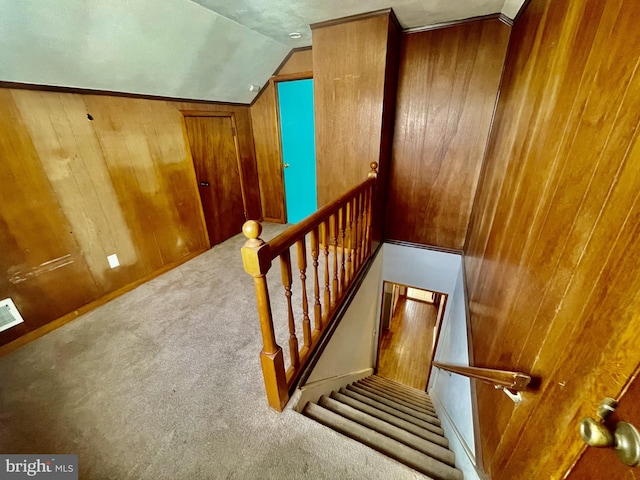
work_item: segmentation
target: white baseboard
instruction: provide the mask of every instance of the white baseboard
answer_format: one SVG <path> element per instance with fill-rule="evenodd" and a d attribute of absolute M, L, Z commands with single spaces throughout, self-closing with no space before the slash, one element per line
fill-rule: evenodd
<path fill-rule="evenodd" d="M 429 395 L 435 407 L 441 422 L 441 426 L 444 430 L 450 444 L 449 448 L 455 453 L 455 466 L 463 472 L 465 480 L 486 480 L 486 474 L 478 469 L 474 452 L 467 443 L 453 421 L 449 413 L 444 406 L 433 390 L 429 390 Z"/>

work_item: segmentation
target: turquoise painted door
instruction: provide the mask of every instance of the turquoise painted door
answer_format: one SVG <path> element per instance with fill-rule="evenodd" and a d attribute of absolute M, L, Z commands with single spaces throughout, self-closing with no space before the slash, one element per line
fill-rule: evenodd
<path fill-rule="evenodd" d="M 284 170 L 284 177 L 287 219 L 287 223 L 297 223 L 317 210 L 314 120 L 313 89 L 313 79 L 277 82 L 282 151 Z"/>

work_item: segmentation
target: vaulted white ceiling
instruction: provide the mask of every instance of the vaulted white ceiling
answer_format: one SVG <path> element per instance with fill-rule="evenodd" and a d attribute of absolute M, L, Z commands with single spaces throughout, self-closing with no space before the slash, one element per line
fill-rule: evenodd
<path fill-rule="evenodd" d="M 121 92 L 230 102 L 249 103 L 257 93 L 248 91 L 251 84 L 263 85 L 292 48 L 311 45 L 309 24 L 321 21 L 392 7 L 404 29 L 418 27 L 500 12 L 513 19 L 524 0 L 121 0 L 0 0 L 0 80 L 4 81 L 105 90 Z M 296 40 L 289 38 L 289 32 L 300 32 L 302 37 Z"/>

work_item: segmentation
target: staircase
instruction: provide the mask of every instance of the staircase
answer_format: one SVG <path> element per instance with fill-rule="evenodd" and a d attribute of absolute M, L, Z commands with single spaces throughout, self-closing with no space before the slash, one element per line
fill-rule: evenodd
<path fill-rule="evenodd" d="M 454 455 L 450 450 L 431 400 L 426 393 L 403 385 L 378 376 L 371 376 L 319 398 L 318 404 L 308 403 L 303 410 L 303 414 L 396 460 L 434 479 L 441 480 L 463 480 L 463 473 L 455 468 Z"/>

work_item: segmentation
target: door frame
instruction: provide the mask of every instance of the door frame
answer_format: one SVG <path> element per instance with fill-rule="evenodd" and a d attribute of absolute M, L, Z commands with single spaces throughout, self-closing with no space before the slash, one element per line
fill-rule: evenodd
<path fill-rule="evenodd" d="M 280 120 L 279 100 L 278 93 L 277 83 L 300 80 L 313 79 L 313 72 L 310 71 L 272 76 L 269 80 L 269 84 L 273 91 L 274 107 L 275 121 L 277 141 L 277 158 L 282 181 L 282 202 L 283 200 L 282 210 L 284 213 L 284 223 L 288 223 L 288 215 L 286 205 L 286 191 L 284 177 L 284 166 L 282 142 L 282 136 Z"/>
<path fill-rule="evenodd" d="M 448 294 L 436 291 L 383 279 L 382 282 L 382 296 L 379 310 L 380 314 L 377 323 L 378 336 L 374 368 L 374 373 L 377 373 L 380 355 L 380 351 L 382 340 L 382 322 L 385 298 L 385 284 L 390 284 L 396 286 L 426 291 L 436 294 L 438 300 L 438 304 L 434 301 L 433 305 L 441 312 L 436 318 L 436 324 L 434 330 L 434 337 L 430 359 L 430 367 L 427 374 L 425 391 L 428 390 L 432 367 L 440 336 L 443 320 L 446 313 Z M 390 321 L 393 316 L 393 304 L 390 314 Z M 442 308 L 440 311 L 440 304 Z"/>
<path fill-rule="evenodd" d="M 236 163 L 238 170 L 242 201 L 245 220 L 248 220 L 247 199 L 246 201 L 244 177 L 240 155 L 240 151 L 238 137 L 238 130 L 235 117 L 235 112 L 224 111 L 180 110 L 181 116 L 181 121 L 187 153 L 191 161 L 191 168 L 193 183 L 198 198 L 200 198 L 200 192 L 198 186 L 197 177 L 193 160 L 188 133 L 186 125 L 186 117 L 229 117 L 232 125 L 232 134 L 234 142 L 236 158 Z M 211 241 L 209 237 L 207 226 L 206 219 L 202 205 L 202 201 L 200 201 L 200 208 L 202 223 L 205 232 L 208 248 L 211 248 Z"/>

